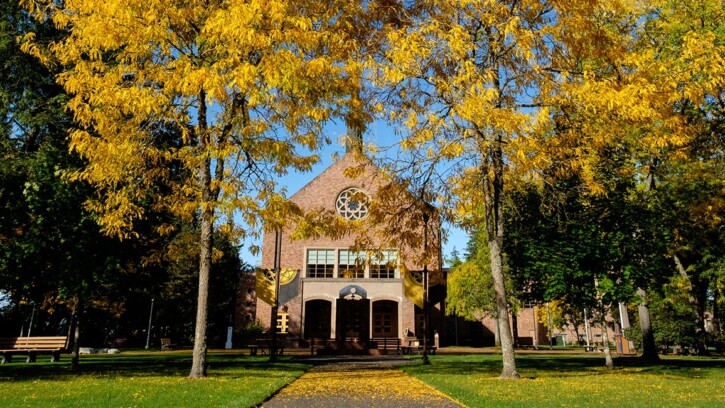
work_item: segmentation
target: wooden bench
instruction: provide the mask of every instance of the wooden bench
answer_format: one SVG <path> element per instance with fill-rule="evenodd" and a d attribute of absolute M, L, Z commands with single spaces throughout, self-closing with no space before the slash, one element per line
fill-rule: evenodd
<path fill-rule="evenodd" d="M 599 342 L 593 342 L 588 346 L 584 346 L 585 351 L 587 352 L 591 352 L 595 351 L 602 352 L 604 351 L 603 343 Z"/>
<path fill-rule="evenodd" d="M 247 345 L 250 351 L 250 355 L 257 355 L 259 351 L 261 355 L 269 354 L 267 352 L 268 349 L 271 354 L 271 340 L 267 338 L 256 339 Z M 284 339 L 279 338 L 281 339 L 277 339 L 277 355 L 284 355 L 285 343 Z"/>
<path fill-rule="evenodd" d="M 423 347 L 420 340 L 413 336 L 407 336 L 405 339 L 405 346 L 402 347 L 403 354 L 409 355 L 414 353 L 418 354 L 422 353 Z"/>
<path fill-rule="evenodd" d="M 66 351 L 67 336 L 53 336 L 49 337 L 20 337 L 0 338 L 0 353 L 2 353 L 2 363 L 8 363 L 12 362 L 12 354 L 27 354 L 26 363 L 35 362 L 37 354 L 51 354 L 51 358 L 50 362 L 56 362 L 60 360 L 60 353 Z"/>
<path fill-rule="evenodd" d="M 312 355 L 319 354 L 319 350 L 326 350 L 332 340 L 330 339 L 316 338 L 308 340 L 310 348 L 310 354 Z"/>
<path fill-rule="evenodd" d="M 267 340 L 264 340 L 256 339 L 254 343 L 251 343 L 247 345 L 250 351 L 250 355 L 257 355 L 260 350 L 261 350 L 261 354 L 266 354 L 265 348 L 269 347 L 266 341 Z"/>
<path fill-rule="evenodd" d="M 170 338 L 160 338 L 160 342 L 161 348 L 160 346 L 161 351 L 173 351 L 176 346 L 176 345 L 172 343 Z"/>
<path fill-rule="evenodd" d="M 402 346 L 402 350 L 403 354 L 411 354 L 415 353 L 418 354 L 422 354 L 424 350 L 424 345 L 423 347 L 422 341 L 414 337 L 407 337 L 406 340 L 407 346 Z M 437 347 L 430 345 L 428 347 L 428 354 L 436 354 Z"/>
<path fill-rule="evenodd" d="M 377 344 L 377 350 L 385 350 L 386 352 L 395 351 L 396 354 L 401 354 L 401 342 L 400 338 L 394 337 L 374 337 L 370 340 Z"/>

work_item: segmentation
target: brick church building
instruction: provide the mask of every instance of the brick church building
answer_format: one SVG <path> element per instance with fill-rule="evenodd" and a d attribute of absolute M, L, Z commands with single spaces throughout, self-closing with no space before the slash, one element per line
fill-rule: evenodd
<path fill-rule="evenodd" d="M 290 236 L 295 226 L 287 226 L 279 235 L 279 263 L 281 270 L 279 296 L 279 317 L 289 346 L 306 346 L 314 339 L 326 341 L 331 348 L 341 351 L 376 348 L 381 339 L 400 339 L 402 346 L 414 339 L 422 339 L 425 321 L 422 270 L 430 271 L 429 339 L 436 333 L 444 333 L 444 318 L 445 278 L 441 269 L 441 247 L 438 233 L 432 233 L 426 248 L 433 254 L 430 265 L 418 265 L 415 260 L 424 246 L 408 247 L 372 233 L 368 248 L 355 247 L 357 234 L 351 233 L 335 239 L 324 237 L 294 240 Z M 375 166 L 353 153 L 347 153 L 289 198 L 305 211 L 326 209 L 342 222 L 356 221 L 368 229 L 376 229 L 368 221 L 371 205 L 381 187 L 387 183 Z M 263 238 L 261 267 L 256 276 L 256 317 L 268 330 L 272 322 L 272 307 L 274 295 L 275 232 L 267 232 Z M 347 176 L 354 167 L 355 178 Z"/>

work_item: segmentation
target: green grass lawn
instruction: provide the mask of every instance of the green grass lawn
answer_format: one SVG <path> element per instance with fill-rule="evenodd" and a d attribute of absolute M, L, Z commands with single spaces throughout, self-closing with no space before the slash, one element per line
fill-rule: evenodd
<path fill-rule="evenodd" d="M 523 379 L 518 381 L 498 380 L 501 367 L 499 355 L 431 356 L 432 366 L 406 366 L 402 369 L 469 407 L 568 407 L 591 406 L 616 407 L 725 407 L 725 359 L 670 357 L 655 365 L 642 364 L 637 358 L 616 358 L 616 371 L 608 372 L 604 369 L 602 355 L 570 355 L 522 354 L 517 356 L 517 366 Z M 0 407 L 249 407 L 258 405 L 276 391 L 302 374 L 309 366 L 282 358 L 279 363 L 269 364 L 266 356 L 252 357 L 235 352 L 214 352 L 209 355 L 209 377 L 201 380 L 186 379 L 192 362 L 189 351 L 170 352 L 128 352 L 117 355 L 82 356 L 80 373 L 71 372 L 69 358 L 66 354 L 60 363 L 51 364 L 46 362 L 27 364 L 16 358 L 17 362 L 0 366 Z M 39 360 L 47 361 L 48 356 L 39 356 Z"/>
<path fill-rule="evenodd" d="M 238 352 L 213 352 L 209 354 L 208 378 L 197 380 L 186 379 L 191 367 L 191 353 L 187 351 L 168 352 L 131 352 L 114 355 L 101 355 L 81 356 L 79 373 L 70 372 L 70 356 L 64 355 L 60 363 L 47 364 L 48 356 L 39 356 L 37 363 L 26 364 L 21 356 L 16 356 L 14 363 L 0 365 L 0 407 L 226 407 L 247 407 L 256 406 L 279 389 L 301 375 L 309 367 L 298 363 L 294 363 L 283 357 L 277 363 L 269 364 L 267 356 L 255 357 L 242 355 Z"/>
<path fill-rule="evenodd" d="M 501 360 L 500 355 L 431 356 L 431 365 L 405 366 L 403 370 L 469 407 L 578 407 L 582 406 L 621 407 L 725 407 L 725 359 L 704 358 L 666 357 L 659 364 L 651 365 L 644 364 L 636 358 L 615 358 L 616 369 L 609 373 L 603 368 L 604 360 L 601 354 L 589 356 L 575 355 L 540 355 L 523 354 L 517 356 L 517 368 L 523 379 L 516 381 L 499 379 Z"/>

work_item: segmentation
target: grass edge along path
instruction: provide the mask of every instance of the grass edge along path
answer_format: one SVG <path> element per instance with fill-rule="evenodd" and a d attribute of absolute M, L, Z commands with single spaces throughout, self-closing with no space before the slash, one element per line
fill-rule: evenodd
<path fill-rule="evenodd" d="M 604 369 L 602 355 L 573 356 L 537 354 L 517 355 L 517 367 L 522 376 L 522 380 L 502 380 L 498 378 L 501 369 L 500 356 L 496 355 L 431 356 L 431 366 L 415 365 L 401 366 L 402 370 L 469 407 L 550 407 L 573 406 L 662 407 L 696 406 L 701 407 L 721 407 L 725 405 L 725 358 L 666 357 L 658 364 L 646 365 L 635 357 L 622 357 L 614 359 L 616 368 L 612 373 Z"/>
<path fill-rule="evenodd" d="M 151 407 L 169 406 L 178 407 L 253 407 L 260 404 L 280 389 L 302 375 L 311 366 L 293 361 L 283 356 L 277 363 L 269 364 L 266 356 L 255 357 L 244 355 L 238 350 L 231 352 L 218 351 L 209 353 L 208 378 L 193 380 L 187 378 L 191 362 L 191 351 L 157 352 L 129 352 L 116 355 L 101 355 L 81 356 L 81 370 L 78 374 L 71 371 L 69 357 L 64 355 L 61 362 L 53 364 L 41 361 L 31 364 L 22 362 L 0 365 L 0 406 L 5 407 Z"/>
<path fill-rule="evenodd" d="M 277 393 L 274 397 L 263 404 L 263 408 L 300 407 L 339 407 L 343 406 L 351 408 L 391 407 L 461 408 L 460 403 L 443 393 L 400 370 L 401 360 L 382 361 L 370 359 L 367 361 L 343 362 L 334 362 L 316 366 Z M 402 364 L 410 364 L 411 360 L 403 360 Z"/>

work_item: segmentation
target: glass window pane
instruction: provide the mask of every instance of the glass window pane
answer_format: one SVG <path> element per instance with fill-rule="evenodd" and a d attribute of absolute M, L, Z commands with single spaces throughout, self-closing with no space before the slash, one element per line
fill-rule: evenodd
<path fill-rule="evenodd" d="M 328 250 L 310 249 L 307 253 L 307 277 L 318 278 L 332 278 L 334 270 L 334 250 L 330 249 Z"/>
<path fill-rule="evenodd" d="M 338 252 L 338 277 L 343 278 L 364 278 L 364 257 L 362 253 L 345 249 L 343 249 Z"/>
<path fill-rule="evenodd" d="M 371 273 L 371 278 L 386 279 L 391 279 L 395 278 L 395 271 L 397 267 L 397 250 L 384 250 L 372 258 Z"/>

